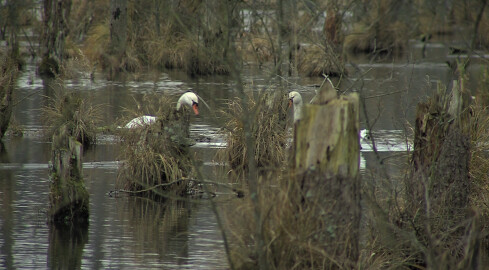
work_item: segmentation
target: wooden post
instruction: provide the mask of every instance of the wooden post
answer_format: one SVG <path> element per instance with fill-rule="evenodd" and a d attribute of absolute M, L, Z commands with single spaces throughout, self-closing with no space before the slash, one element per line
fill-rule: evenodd
<path fill-rule="evenodd" d="M 302 203 L 307 207 L 319 207 L 312 212 L 321 218 L 319 235 L 315 237 L 318 243 L 331 258 L 330 265 L 336 265 L 339 261 L 346 268 L 354 268 L 359 255 L 360 195 L 359 163 L 360 159 L 359 152 L 360 148 L 359 139 L 359 99 L 357 93 L 337 98 L 335 90 L 330 88 L 330 90 L 323 89 L 319 92 L 318 105 L 306 105 L 303 109 L 303 117 L 296 126 L 295 133 L 295 155 L 294 166 L 296 180 L 300 182 L 302 190 Z"/>
<path fill-rule="evenodd" d="M 67 225 L 75 223 L 88 225 L 89 211 L 89 195 L 85 187 L 82 176 L 82 145 L 78 141 L 67 135 L 66 129 L 60 128 L 59 132 L 53 135 L 51 176 L 50 193 L 50 207 L 49 211 L 50 217 L 50 221 L 56 224 L 62 224 Z"/>

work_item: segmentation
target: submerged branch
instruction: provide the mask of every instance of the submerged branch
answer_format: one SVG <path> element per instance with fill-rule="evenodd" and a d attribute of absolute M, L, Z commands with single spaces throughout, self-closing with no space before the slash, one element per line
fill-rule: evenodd
<path fill-rule="evenodd" d="M 190 179 L 182 178 L 169 183 L 163 183 L 155 185 L 145 189 L 139 190 L 131 190 L 121 189 L 109 191 L 108 194 L 110 197 L 114 193 L 118 193 L 118 192 L 131 194 L 135 194 L 142 193 L 153 190 L 160 187 L 166 187 L 181 183 L 186 181 L 191 182 L 195 182 L 193 183 L 200 184 L 213 185 L 223 187 L 231 190 L 239 197 L 243 197 L 244 191 L 231 186 L 231 185 L 223 183 L 216 182 L 208 180 L 204 180 Z M 216 197 L 216 193 L 209 191 L 205 191 L 213 196 L 211 197 Z"/>

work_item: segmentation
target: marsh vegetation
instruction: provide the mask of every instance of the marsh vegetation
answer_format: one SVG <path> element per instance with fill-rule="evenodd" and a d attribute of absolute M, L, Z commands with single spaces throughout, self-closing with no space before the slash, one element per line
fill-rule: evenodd
<path fill-rule="evenodd" d="M 10 119 L 12 92 L 22 60 L 33 58 L 46 83 L 45 103 L 42 107 L 42 124 L 49 138 L 61 130 L 87 147 L 99 145 L 97 138 L 110 135 L 120 146 L 116 189 L 142 198 L 188 200 L 189 187 L 195 184 L 210 202 L 227 256 L 227 267 L 234 269 L 477 269 L 487 261 L 488 239 L 487 135 L 489 126 L 488 97 L 489 4 L 487 0 L 465 1 L 421 1 L 407 2 L 391 0 L 363 1 L 210 1 L 46 0 L 42 2 L 24 0 L 1 2 L 0 34 L 5 50 L 0 53 L 1 107 L 0 135 L 4 135 Z M 349 222 L 330 223 L 350 210 L 341 208 L 352 194 L 343 193 L 339 184 L 331 188 L 332 180 L 348 181 L 331 175 L 296 174 L 290 161 L 295 158 L 293 124 L 289 116 L 287 93 L 293 90 L 311 96 L 325 81 L 328 75 L 339 94 L 358 93 L 361 107 L 360 126 L 371 132 L 366 140 L 373 154 L 357 188 L 362 200 L 360 231 L 338 235 L 338 228 Z M 175 113 L 175 95 L 189 89 L 184 84 L 190 84 L 216 108 L 205 109 L 202 121 L 217 128 L 225 146 L 208 160 L 216 161 L 227 177 L 204 180 L 202 159 L 208 152 L 196 154 L 187 115 Z M 111 100 L 106 103 L 91 98 L 98 90 L 84 92 L 70 89 L 68 82 L 84 78 L 89 88 L 101 81 L 108 85 L 150 82 L 144 89 L 145 93 L 122 105 Z M 388 164 L 392 157 L 383 157 L 376 144 L 379 119 L 390 117 L 387 127 L 402 130 L 404 150 L 395 165 Z M 132 130 L 116 128 L 141 115 L 156 116 L 156 123 Z M 400 67 L 412 65 L 412 69 L 401 71 L 410 74 L 391 91 L 375 92 L 373 88 L 386 89 Z M 433 61 L 436 69 L 446 69 L 446 77 L 427 78 L 425 69 L 418 74 L 418 65 L 430 65 Z M 220 204 L 216 186 L 240 190 L 238 197 Z M 153 204 L 143 200 L 136 203 L 143 209 L 141 221 L 150 227 Z M 462 110 L 454 114 L 451 98 L 456 90 L 464 93 Z M 185 83 L 161 87 L 161 74 L 169 74 L 169 82 L 185 76 Z M 174 215 L 183 220 L 187 213 L 180 213 L 176 211 L 156 209 L 157 216 Z M 407 97 L 421 108 L 416 114 L 405 101 Z M 118 107 L 115 115 L 102 115 L 107 106 Z M 314 196 L 315 192 L 327 196 L 338 195 L 337 201 Z M 303 186 L 308 179 L 319 185 L 309 189 Z M 146 227 L 140 225 L 140 234 L 147 239 Z M 220 100 L 213 95 L 219 91 L 225 92 Z M 383 111 L 387 99 L 391 112 Z M 24 39 L 24 46 L 19 48 L 17 39 Z M 360 150 L 348 146 L 346 152 Z M 454 131 L 454 122 L 462 131 Z M 394 165 L 403 169 L 390 171 Z"/>

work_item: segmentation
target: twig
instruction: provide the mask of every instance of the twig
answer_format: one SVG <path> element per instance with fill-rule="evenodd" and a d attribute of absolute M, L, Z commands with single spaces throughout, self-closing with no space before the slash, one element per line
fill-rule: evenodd
<path fill-rule="evenodd" d="M 36 94 L 38 94 L 41 92 L 39 91 L 35 92 L 34 92 L 24 97 L 12 105 L 12 107 L 14 107 L 21 103 L 22 102 L 26 99 Z"/>
<path fill-rule="evenodd" d="M 229 185 L 212 181 L 206 180 L 188 179 L 182 178 L 169 183 L 163 183 L 152 186 L 146 189 L 134 191 L 130 190 L 121 189 L 117 190 L 109 191 L 109 196 L 111 196 L 113 192 L 114 193 L 120 192 L 125 193 L 136 194 L 145 192 L 153 190 L 160 187 L 165 187 L 180 183 L 185 181 L 194 182 L 198 184 L 209 184 L 224 187 L 229 189 L 236 193 L 237 197 L 242 197 L 244 193 L 243 191 L 235 188 Z M 212 192 L 207 192 L 214 196 L 216 196 L 216 194 Z"/>

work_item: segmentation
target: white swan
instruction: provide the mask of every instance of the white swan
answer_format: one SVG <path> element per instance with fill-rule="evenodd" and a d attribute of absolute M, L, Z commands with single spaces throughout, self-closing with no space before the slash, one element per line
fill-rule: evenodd
<path fill-rule="evenodd" d="M 294 122 L 294 123 L 300 120 L 302 116 L 302 107 L 303 103 L 301 94 L 300 93 L 296 91 L 293 91 L 288 94 L 289 102 L 289 107 L 293 106 L 294 114 L 294 118 L 293 116 Z"/>
<path fill-rule="evenodd" d="M 176 108 L 178 112 L 180 109 L 182 105 L 191 107 L 196 115 L 199 115 L 198 106 L 198 98 L 196 94 L 192 92 L 189 91 L 181 95 L 177 102 Z M 140 116 L 135 118 L 128 122 L 125 126 L 125 128 L 130 129 L 138 128 L 155 123 L 156 121 L 156 117 L 154 116 L 144 115 L 145 116 Z"/>

